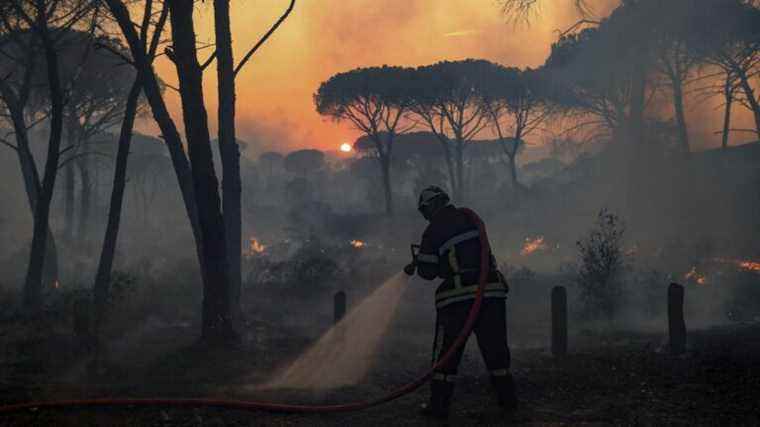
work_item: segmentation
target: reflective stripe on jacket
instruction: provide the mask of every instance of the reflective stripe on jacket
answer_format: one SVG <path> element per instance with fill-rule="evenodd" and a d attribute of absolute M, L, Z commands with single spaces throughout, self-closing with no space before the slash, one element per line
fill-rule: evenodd
<path fill-rule="evenodd" d="M 424 279 L 431 280 L 438 278 L 444 279 L 436 292 L 436 307 L 440 308 L 453 303 L 475 299 L 479 277 L 481 249 L 478 228 L 465 213 L 450 205 L 436 214 L 424 232 L 417 259 L 418 273 Z M 488 284 L 483 296 L 487 298 L 506 298 L 507 286 L 498 270 L 492 254 L 489 261 Z"/>

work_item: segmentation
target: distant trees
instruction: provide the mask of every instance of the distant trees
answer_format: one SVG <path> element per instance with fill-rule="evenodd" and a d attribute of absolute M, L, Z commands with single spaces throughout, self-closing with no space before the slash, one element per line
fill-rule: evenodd
<path fill-rule="evenodd" d="M 518 179 L 516 160 L 524 143 L 523 139 L 538 129 L 552 113 L 555 108 L 545 94 L 543 87 L 546 83 L 542 77 L 541 72 L 529 69 L 523 70 L 495 65 L 489 78 L 485 79 L 487 85 L 482 95 L 483 107 L 489 123 L 496 133 L 499 142 L 508 160 L 511 183 L 516 195 L 521 187 Z M 507 134 L 508 129 L 512 129 L 512 134 Z"/>
<path fill-rule="evenodd" d="M 687 36 L 688 47 L 701 62 L 717 68 L 722 75 L 722 92 L 725 102 L 725 108 L 723 134 L 723 144 L 726 145 L 730 128 L 732 104 L 737 101 L 752 112 L 755 124 L 755 132 L 760 140 L 760 96 L 751 82 L 760 74 L 760 9 L 756 3 L 742 0 L 701 0 L 698 6 L 694 6 L 689 17 L 693 31 L 689 32 Z"/>
<path fill-rule="evenodd" d="M 289 172 L 304 177 L 309 175 L 323 168 L 325 164 L 324 152 L 314 149 L 305 149 L 294 151 L 285 156 L 283 162 L 284 168 Z"/>
<path fill-rule="evenodd" d="M 385 199 L 386 214 L 392 215 L 394 210 L 391 183 L 391 167 L 395 136 L 409 130 L 409 124 L 403 120 L 411 107 L 409 94 L 413 87 L 412 70 L 406 68 L 383 66 L 384 67 L 361 68 L 337 74 L 321 84 L 314 98 L 316 108 L 319 114 L 332 118 L 337 121 L 347 121 L 370 138 L 374 144 L 374 152 L 381 170 Z"/>
<path fill-rule="evenodd" d="M 454 199 L 462 200 L 466 191 L 465 174 L 465 159 L 464 155 L 466 147 L 488 124 L 488 118 L 482 100 L 487 79 L 494 64 L 484 60 L 467 59 L 462 61 L 444 61 L 428 66 L 421 67 L 416 70 L 411 108 L 417 119 L 422 124 L 438 138 L 444 151 L 451 186 Z"/>
<path fill-rule="evenodd" d="M 361 69 L 339 74 L 322 84 L 315 98 L 318 112 L 341 120 L 349 120 L 366 135 L 357 142 L 359 151 L 377 157 L 382 171 L 386 197 L 386 206 L 391 206 L 390 172 L 395 141 L 398 135 L 416 128 L 425 131 L 417 133 L 438 142 L 441 158 L 448 173 L 448 182 L 455 200 L 466 199 L 468 175 L 465 170 L 468 164 L 466 153 L 473 140 L 486 131 L 491 131 L 497 135 L 510 166 L 510 178 L 514 187 L 518 187 L 516 159 L 526 136 L 537 130 L 552 110 L 550 100 L 540 88 L 542 84 L 538 71 L 509 68 L 484 60 L 467 59 L 460 61 L 445 61 L 412 69 L 388 67 Z"/>

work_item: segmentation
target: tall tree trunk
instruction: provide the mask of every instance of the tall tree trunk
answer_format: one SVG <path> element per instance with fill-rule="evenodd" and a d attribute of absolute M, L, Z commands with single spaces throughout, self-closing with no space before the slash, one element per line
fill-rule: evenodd
<path fill-rule="evenodd" d="M 235 117 L 235 77 L 230 22 L 229 0 L 214 0 L 218 87 L 218 118 L 219 122 L 218 137 L 219 148 L 223 170 L 222 190 L 223 194 L 223 212 L 229 264 L 230 296 L 231 311 L 237 318 L 240 314 L 240 299 L 242 287 L 242 210 L 241 197 L 242 187 L 240 175 L 240 151 L 236 140 Z"/>
<path fill-rule="evenodd" d="M 456 176 L 454 164 L 453 159 L 451 153 L 450 144 L 448 140 L 445 136 L 435 133 L 441 145 L 443 150 L 447 168 L 450 187 L 452 195 L 456 192 Z"/>
<path fill-rule="evenodd" d="M 740 83 L 749 104 L 753 113 L 754 118 L 756 127 L 756 131 L 758 139 L 760 139 L 760 105 L 757 98 L 755 96 L 754 91 L 748 79 L 747 75 L 745 71 L 739 67 L 736 71 L 740 79 Z"/>
<path fill-rule="evenodd" d="M 380 161 L 382 176 L 386 208 L 386 213 L 389 217 L 393 216 L 394 211 L 393 206 L 392 192 L 391 175 L 391 160 L 386 154 L 385 156 L 381 156 Z"/>
<path fill-rule="evenodd" d="M 673 100 L 675 117 L 678 130 L 679 140 L 682 152 L 686 156 L 688 156 L 690 152 L 690 145 L 684 108 L 683 89 L 681 79 L 677 76 L 671 76 L 671 83 L 673 91 Z"/>
<path fill-rule="evenodd" d="M 722 149 L 726 149 L 728 147 L 730 130 L 731 120 L 731 116 L 733 100 L 733 88 L 731 74 L 727 72 L 727 76 L 724 88 L 725 110 L 724 115 L 722 137 Z"/>
<path fill-rule="evenodd" d="M 34 218 L 36 214 L 36 206 L 39 195 L 41 191 L 41 185 L 38 171 L 35 160 L 29 146 L 27 127 L 20 107 L 16 105 L 9 105 L 13 125 L 17 143 L 17 153 L 28 203 L 33 217 Z M 48 225 L 47 230 L 47 247 L 45 261 L 44 260 L 43 286 L 52 284 L 59 281 L 59 275 L 57 247 L 52 231 Z"/>
<path fill-rule="evenodd" d="M 75 180 L 73 164 L 68 164 L 63 168 L 64 178 L 64 230 L 63 232 L 64 240 L 70 242 L 73 240 L 74 232 L 74 226 Z"/>
<path fill-rule="evenodd" d="M 645 53 L 641 52 L 634 64 L 632 72 L 632 90 L 629 116 L 624 130 L 626 142 L 624 151 L 626 155 L 621 166 L 626 168 L 625 174 L 627 179 L 626 204 L 631 217 L 631 222 L 635 224 L 640 223 L 643 215 L 644 199 L 648 193 L 648 184 L 646 176 L 646 165 L 649 152 L 644 131 L 644 116 L 646 81 L 646 76 L 644 60 Z"/>
<path fill-rule="evenodd" d="M 456 163 L 456 183 L 455 198 L 459 203 L 464 202 L 466 189 L 465 190 L 464 173 L 464 141 L 458 137 L 456 143 L 455 151 L 456 157 L 455 159 Z"/>
<path fill-rule="evenodd" d="M 58 55 L 46 27 L 38 29 L 41 34 L 45 55 L 51 107 L 50 114 L 50 131 L 45 169 L 41 190 L 37 199 L 32 242 L 24 289 L 24 306 L 28 313 L 35 314 L 42 309 L 42 280 L 47 244 L 50 207 L 57 174 L 63 125 L 63 92 L 61 86 L 59 72 Z M 47 25 L 45 19 L 41 25 Z"/>
<path fill-rule="evenodd" d="M 229 294 L 230 288 L 228 257 L 218 184 L 213 163 L 202 84 L 202 70 L 197 58 L 196 41 L 193 18 L 194 4 L 193 0 L 176 0 L 169 3 L 175 62 L 179 78 L 179 85 L 186 133 L 202 241 L 202 248 L 206 271 L 206 281 L 204 285 L 202 332 L 204 340 L 214 342 L 232 340 L 235 335 L 232 325 Z"/>
<path fill-rule="evenodd" d="M 513 154 L 515 155 L 509 156 L 510 176 L 512 187 L 516 194 L 519 189 L 519 184 L 517 176 L 516 155 L 517 154 Z"/>
<path fill-rule="evenodd" d="M 77 163 L 79 169 L 81 185 L 80 188 L 80 203 L 77 235 L 77 239 L 79 247 L 86 251 L 88 235 L 90 228 L 90 216 L 92 201 L 92 190 L 93 186 L 89 168 L 90 166 L 86 156 L 83 156 Z"/>
<path fill-rule="evenodd" d="M 111 277 L 113 263 L 119 231 L 123 200 L 126 183 L 127 166 L 132 135 L 138 100 L 141 90 L 139 75 L 131 87 L 125 106 L 124 115 L 119 136 L 112 191 L 110 201 L 108 219 L 93 290 L 94 299 L 96 310 L 96 326 L 101 323 L 105 311 Z"/>
<path fill-rule="evenodd" d="M 123 0 L 106 0 L 107 5 L 117 22 L 127 42 L 139 73 L 142 77 L 144 94 L 151 108 L 152 115 L 159 128 L 166 143 L 181 192 L 184 205 L 190 224 L 196 247 L 196 253 L 200 266 L 203 282 L 207 283 L 205 261 L 203 254 L 203 244 L 190 163 L 185 153 L 180 135 L 163 99 L 161 89 L 151 62 L 130 18 L 129 12 Z"/>

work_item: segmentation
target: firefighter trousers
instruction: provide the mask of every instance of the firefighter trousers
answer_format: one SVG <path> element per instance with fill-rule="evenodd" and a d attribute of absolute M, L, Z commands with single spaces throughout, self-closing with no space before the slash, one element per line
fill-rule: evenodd
<path fill-rule="evenodd" d="M 509 371 L 511 358 L 507 340 L 506 309 L 504 298 L 484 298 L 479 315 L 473 329 L 482 356 L 491 376 L 491 380 L 501 406 L 507 408 L 514 408 L 516 404 L 514 382 Z M 472 305 L 472 301 L 464 301 L 443 307 L 437 311 L 437 327 L 432 360 L 437 361 L 445 355 L 463 329 Z M 458 368 L 464 352 L 463 345 L 446 364 L 435 371 L 431 385 L 431 408 L 437 415 L 445 415 L 448 411 Z"/>

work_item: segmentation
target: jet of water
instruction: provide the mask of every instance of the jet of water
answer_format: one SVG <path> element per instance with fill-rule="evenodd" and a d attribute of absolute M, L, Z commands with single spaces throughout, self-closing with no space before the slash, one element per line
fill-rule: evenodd
<path fill-rule="evenodd" d="M 397 305 L 407 286 L 409 279 L 405 274 L 399 273 L 385 282 L 346 315 L 343 319 L 327 332 L 310 348 L 286 369 L 261 388 L 328 389 L 356 384 L 364 378 L 373 363 L 375 354 L 382 337 L 392 322 Z"/>

